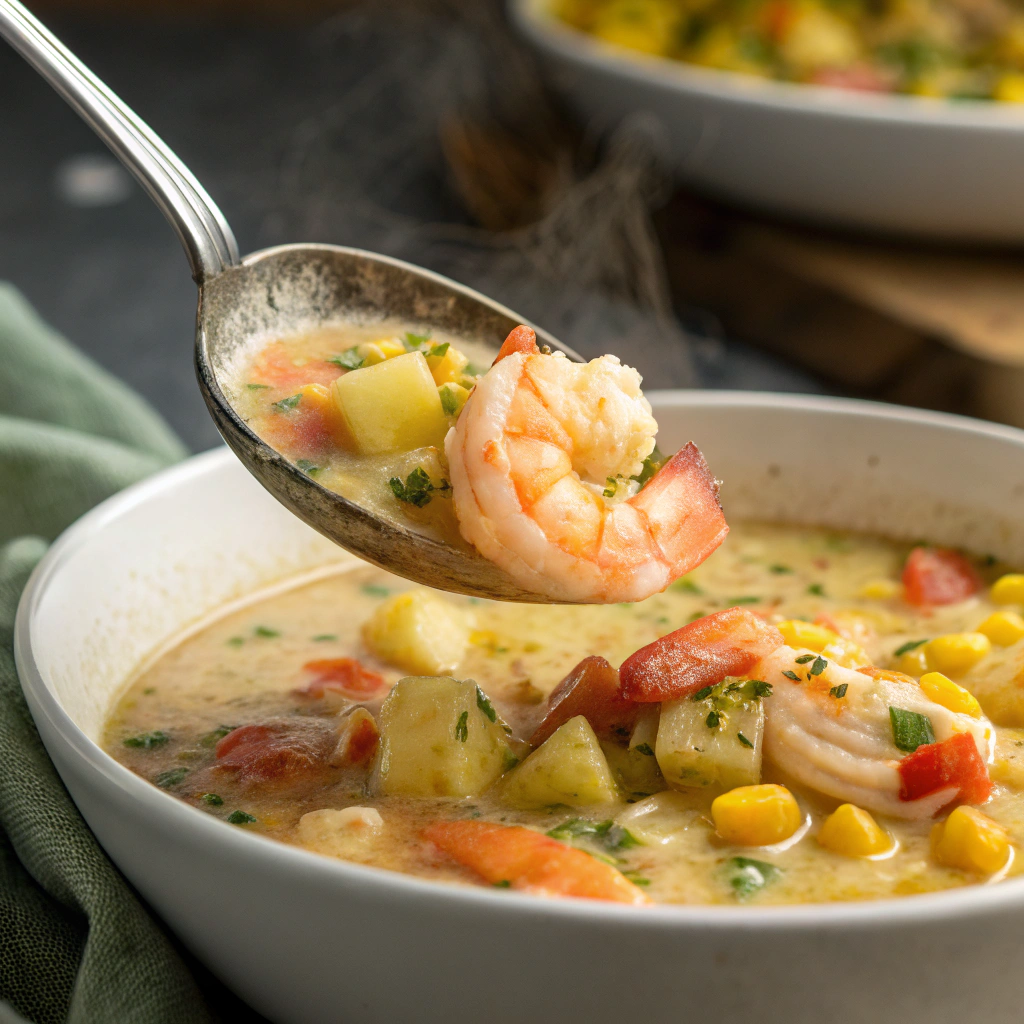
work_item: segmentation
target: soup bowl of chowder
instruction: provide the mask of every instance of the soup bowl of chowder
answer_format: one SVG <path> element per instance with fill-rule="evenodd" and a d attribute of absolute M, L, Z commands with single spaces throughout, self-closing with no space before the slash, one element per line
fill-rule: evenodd
<path fill-rule="evenodd" d="M 1024 633 L 1015 634 L 1024 595 L 1024 432 L 959 418 L 847 400 L 737 393 L 652 393 L 663 451 L 696 441 L 717 477 L 731 533 L 718 552 L 666 592 L 633 605 L 503 605 L 430 592 L 352 558 L 307 527 L 269 497 L 226 450 L 200 455 L 107 501 L 65 532 L 36 570 L 19 607 L 15 651 L 26 697 L 47 749 L 83 815 L 115 863 L 189 948 L 247 1002 L 273 1021 L 642 1021 L 889 1022 L 1017 1021 L 1024 992 L 1024 884 L 1017 847 L 1024 842 Z M 854 648 L 892 684 L 938 675 L 956 689 L 927 692 L 985 727 L 977 742 L 990 753 L 984 800 L 910 818 L 820 793 L 763 743 L 765 705 L 782 692 L 749 675 L 621 724 L 576 715 L 546 727 L 552 691 L 588 658 L 614 668 L 664 635 L 732 608 L 750 612 L 805 651 L 790 671 L 808 686 Z M 970 585 L 952 601 L 930 605 L 913 600 L 916 563 L 939 552 Z M 932 749 L 943 722 L 897 707 L 891 725 L 899 750 Z M 776 811 L 717 803 L 739 780 L 789 801 Z M 581 898 L 545 898 L 569 874 Z M 726 755 L 710 773 L 707 751 L 728 740 Z M 492 835 L 517 837 L 495 860 Z M 840 682 L 827 688 L 835 702 L 850 698 Z"/>

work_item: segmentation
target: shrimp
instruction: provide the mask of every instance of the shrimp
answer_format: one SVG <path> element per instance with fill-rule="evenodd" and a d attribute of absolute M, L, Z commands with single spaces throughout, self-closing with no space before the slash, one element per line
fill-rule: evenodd
<path fill-rule="evenodd" d="M 787 774 L 817 792 L 884 814 L 907 819 L 928 818 L 953 801 L 984 802 L 991 788 L 986 767 L 994 757 L 994 730 L 987 718 L 954 712 L 928 699 L 912 676 L 875 668 L 849 669 L 827 660 L 823 669 L 813 652 L 781 646 L 761 661 L 754 672 L 774 687 L 765 707 L 764 753 L 767 759 Z M 895 723 L 901 720 L 900 712 L 908 713 L 913 728 L 933 731 L 933 738 L 919 732 L 916 741 L 927 741 L 910 753 L 906 739 L 901 737 L 903 749 L 897 748 Z"/>
<path fill-rule="evenodd" d="M 641 489 L 636 479 L 654 448 L 657 424 L 640 389 L 641 375 L 609 354 L 580 365 L 557 353 L 541 353 L 533 331 L 521 325 L 510 334 L 493 366 L 475 387 L 445 442 L 455 511 L 463 537 L 526 588 L 554 599 L 573 602 L 621 602 L 641 600 L 660 591 L 705 559 L 722 543 L 728 530 L 718 499 L 718 487 L 698 449 L 691 443 L 674 455 Z"/>

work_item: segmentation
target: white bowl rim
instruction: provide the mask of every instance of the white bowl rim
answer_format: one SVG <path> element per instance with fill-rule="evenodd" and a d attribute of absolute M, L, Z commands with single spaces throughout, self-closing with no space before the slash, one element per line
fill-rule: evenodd
<path fill-rule="evenodd" d="M 564 23 L 550 13 L 551 0 L 507 0 L 512 21 L 536 44 L 556 52 L 564 59 L 583 62 L 639 83 L 667 87 L 681 94 L 695 94 L 708 99 L 824 117 L 1007 134 L 1024 134 L 1024 112 L 1018 104 L 982 100 L 960 102 L 899 94 L 874 93 L 823 86 L 778 81 L 732 71 L 704 67 L 614 46 Z"/>
<path fill-rule="evenodd" d="M 905 926 L 954 921 L 1024 906 L 1024 877 L 898 898 L 857 902 L 774 905 L 761 907 L 689 904 L 636 907 L 595 901 L 546 898 L 479 887 L 448 885 L 383 869 L 336 860 L 232 827 L 160 790 L 120 764 L 81 731 L 46 685 L 32 650 L 31 629 L 41 598 L 65 561 L 89 543 L 90 539 L 128 510 L 188 480 L 237 461 L 226 446 L 194 456 L 116 494 L 85 514 L 57 538 L 31 575 L 20 600 L 15 623 L 15 659 L 21 685 L 33 709 L 88 768 L 146 810 L 161 814 L 169 827 L 190 831 L 229 855 L 262 860 L 267 868 L 279 871 L 285 885 L 290 871 L 320 880 L 327 891 L 339 880 L 378 890 L 383 899 L 400 898 L 430 910 L 476 909 L 537 918 L 579 918 L 616 928 L 698 928 L 708 931 L 787 931 L 811 928 L 817 931 L 875 927 L 883 923 Z M 936 427 L 1024 445 L 1023 430 L 954 415 L 855 399 L 744 391 L 696 391 L 676 389 L 648 392 L 654 406 L 681 405 L 796 409 L 810 413 L 853 415 Z"/>

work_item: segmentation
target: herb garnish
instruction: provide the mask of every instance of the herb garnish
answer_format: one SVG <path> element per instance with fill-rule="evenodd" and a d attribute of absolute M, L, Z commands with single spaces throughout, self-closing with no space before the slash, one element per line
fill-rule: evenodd
<path fill-rule="evenodd" d="M 618 478 L 614 477 L 608 477 L 606 480 L 606 486 L 602 493 L 605 498 L 611 498 L 615 496 L 618 488 Z"/>
<path fill-rule="evenodd" d="M 437 357 L 439 358 L 445 356 L 450 346 L 449 341 L 432 346 L 431 348 L 427 353 L 428 356 L 433 357 Z"/>
<path fill-rule="evenodd" d="M 168 734 L 160 730 L 158 730 L 126 738 L 123 741 L 123 745 L 131 748 L 152 749 L 167 743 L 170 738 Z"/>
<path fill-rule="evenodd" d="M 921 640 L 908 641 L 897 648 L 894 653 L 894 656 L 899 657 L 914 650 L 928 642 L 927 639 L 919 639 Z"/>
<path fill-rule="evenodd" d="M 280 636 L 280 632 L 269 627 L 260 625 L 260 626 L 255 627 L 254 632 L 255 635 L 262 638 L 276 638 Z"/>
<path fill-rule="evenodd" d="M 824 672 L 828 665 L 828 661 L 819 655 L 815 659 L 809 670 L 811 676 L 818 676 Z"/>
<path fill-rule="evenodd" d="M 898 749 L 909 753 L 914 751 L 920 746 L 935 743 L 935 737 L 931 721 L 927 716 L 911 711 L 890 706 L 889 710 L 894 744 Z"/>
<path fill-rule="evenodd" d="M 625 828 L 616 824 L 611 820 L 595 823 L 575 817 L 546 832 L 548 836 L 563 841 L 570 841 L 574 839 L 589 839 L 612 851 L 617 851 L 642 846 L 643 844 Z"/>
<path fill-rule="evenodd" d="M 368 583 L 364 583 L 361 587 L 362 592 L 370 596 L 382 598 L 390 596 L 391 592 L 390 588 L 378 584 Z"/>
<path fill-rule="evenodd" d="M 403 339 L 403 343 L 408 350 L 411 351 L 418 349 L 431 340 L 431 333 L 429 330 L 423 334 L 416 334 L 412 332 L 406 332 Z"/>
<path fill-rule="evenodd" d="M 508 880 L 501 880 L 492 884 L 494 888 L 505 889 L 511 887 L 511 882 Z"/>
<path fill-rule="evenodd" d="M 445 493 L 451 490 L 450 484 L 444 479 L 440 485 L 435 487 L 429 476 L 421 467 L 417 467 L 409 474 L 404 483 L 397 477 L 389 479 L 389 486 L 397 499 L 420 508 L 424 507 L 432 498 L 434 492 Z"/>
<path fill-rule="evenodd" d="M 745 747 L 753 749 L 754 743 L 749 740 L 742 732 L 737 732 L 737 738 L 740 743 Z"/>
<path fill-rule="evenodd" d="M 691 699 L 696 702 L 703 700 L 710 696 L 714 689 L 714 685 L 710 686 L 706 686 L 695 692 Z"/>
<path fill-rule="evenodd" d="M 212 793 L 204 793 L 199 798 L 202 803 L 212 806 L 220 806 L 223 804 L 223 800 L 218 794 Z"/>
<path fill-rule="evenodd" d="M 671 590 L 686 592 L 696 595 L 702 595 L 703 591 L 699 586 L 687 577 L 683 576 L 672 583 L 670 587 Z"/>
<path fill-rule="evenodd" d="M 838 699 L 845 697 L 849 684 L 845 683 L 830 688 L 829 695 Z"/>
<path fill-rule="evenodd" d="M 782 674 L 786 677 L 794 681 L 798 682 L 802 681 L 799 675 L 791 670 L 785 670 Z"/>
<path fill-rule="evenodd" d="M 156 776 L 155 782 L 158 787 L 163 788 L 171 788 L 181 783 L 185 778 L 188 773 L 188 768 L 182 767 L 176 767 L 160 773 Z"/>
<path fill-rule="evenodd" d="M 791 574 L 795 571 L 791 567 L 779 564 L 776 564 L 769 566 L 769 571 L 774 574 Z"/>
<path fill-rule="evenodd" d="M 824 586 L 820 583 L 812 583 L 807 588 L 807 592 L 809 595 L 820 596 L 825 596 Z"/>
<path fill-rule="evenodd" d="M 311 460 L 303 459 L 298 459 L 296 463 L 297 468 L 311 477 L 315 477 L 321 472 L 323 468 Z"/>
<path fill-rule="evenodd" d="M 751 897 L 782 874 L 782 869 L 772 864 L 746 857 L 738 856 L 729 859 L 726 864 L 729 873 L 728 881 L 735 897 L 741 901 Z"/>
<path fill-rule="evenodd" d="M 441 401 L 443 412 L 447 415 L 454 415 L 457 410 L 457 405 L 456 398 L 452 391 L 446 387 L 439 388 L 439 396 Z"/>
<path fill-rule="evenodd" d="M 249 383 L 246 385 L 249 390 L 261 390 L 268 389 L 269 385 L 257 383 Z"/>
<path fill-rule="evenodd" d="M 230 638 L 226 641 L 227 645 L 235 648 L 240 647 L 245 643 L 245 638 L 240 636 L 235 636 Z"/>
<path fill-rule="evenodd" d="M 311 639 L 315 642 L 325 642 L 336 641 L 338 640 L 338 636 L 334 634 L 318 634 Z"/>
<path fill-rule="evenodd" d="M 235 810 L 226 818 L 227 822 L 236 825 L 247 825 L 257 821 L 256 817 L 242 810 Z"/>
<path fill-rule="evenodd" d="M 492 723 L 497 722 L 497 715 L 495 710 L 489 699 L 478 685 L 476 689 L 477 695 L 477 706 Z"/>
<path fill-rule="evenodd" d="M 656 474 L 665 463 L 667 459 L 655 444 L 655 446 L 651 453 L 644 461 L 640 474 L 635 476 L 631 478 L 640 484 L 641 488 Z"/>
<path fill-rule="evenodd" d="M 463 711 L 459 717 L 455 729 L 455 736 L 458 741 L 462 742 L 466 742 L 468 738 L 468 711 Z"/>
<path fill-rule="evenodd" d="M 804 655 L 795 659 L 795 663 L 801 665 L 806 664 L 816 659 L 816 654 L 811 654 Z"/>
<path fill-rule="evenodd" d="M 272 403 L 272 408 L 279 412 L 285 412 L 294 410 L 300 403 L 302 396 L 301 392 Z"/>
<path fill-rule="evenodd" d="M 758 596 L 751 596 L 742 596 L 726 599 L 724 604 L 731 606 L 734 605 L 743 605 L 756 604 L 761 602 L 762 598 Z"/>
<path fill-rule="evenodd" d="M 650 756 L 654 756 L 655 752 L 648 743 L 642 743 L 633 748 L 635 751 L 643 755 Z"/>
<path fill-rule="evenodd" d="M 218 741 L 238 727 L 234 726 L 221 725 L 216 729 L 206 734 L 199 739 L 199 745 L 208 748 L 215 746 Z"/>
<path fill-rule="evenodd" d="M 340 354 L 329 357 L 327 361 L 339 366 L 347 370 L 354 370 L 362 367 L 365 361 L 358 351 L 358 346 L 354 346 L 346 350 Z"/>
<path fill-rule="evenodd" d="M 710 729 L 716 729 L 719 725 L 721 720 L 721 716 L 719 712 L 715 710 L 709 712 L 705 721 L 706 726 Z"/>

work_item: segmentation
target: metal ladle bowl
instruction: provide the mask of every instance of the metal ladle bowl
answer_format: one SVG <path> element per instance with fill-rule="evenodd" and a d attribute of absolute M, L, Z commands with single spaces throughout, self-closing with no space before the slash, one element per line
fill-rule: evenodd
<path fill-rule="evenodd" d="M 387 570 L 430 587 L 504 601 L 551 603 L 550 599 L 523 589 L 507 573 L 474 552 L 457 549 L 384 519 L 316 482 L 258 437 L 235 411 L 226 394 L 238 357 L 258 339 L 270 339 L 348 321 L 396 318 L 497 347 L 513 327 L 527 321 L 477 292 L 411 264 L 361 250 L 322 244 L 294 244 L 258 251 L 242 258 L 226 219 L 196 179 L 160 138 L 16 0 L 0 0 L 0 34 L 35 68 L 97 134 L 144 188 L 176 231 L 188 257 L 198 293 L 195 363 L 200 389 L 219 432 L 245 466 L 269 492 L 305 522 L 346 549 Z M 581 357 L 546 333 L 537 329 L 538 340 L 578 361 Z"/>

